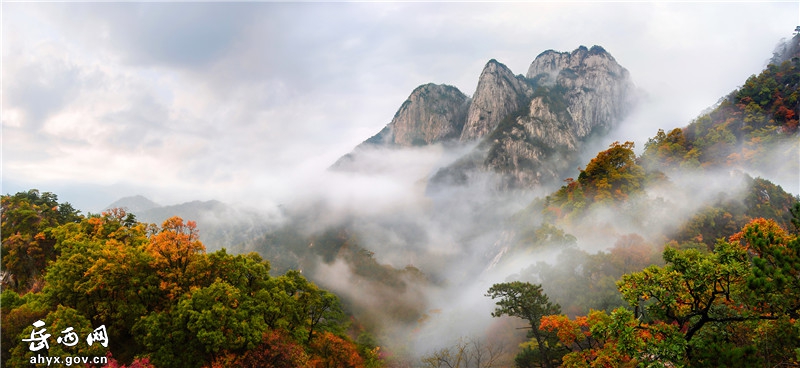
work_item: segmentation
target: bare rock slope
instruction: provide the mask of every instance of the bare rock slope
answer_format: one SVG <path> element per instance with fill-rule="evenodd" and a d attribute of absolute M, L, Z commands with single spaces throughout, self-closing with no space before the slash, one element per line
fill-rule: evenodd
<path fill-rule="evenodd" d="M 592 136 L 605 134 L 623 118 L 630 105 L 633 88 L 628 71 L 618 64 L 612 56 L 601 47 L 595 46 L 590 49 L 582 46 L 571 52 L 544 51 L 532 62 L 525 76 L 515 74 L 505 65 L 493 59 L 486 64 L 480 76 L 476 90 L 471 99 L 452 86 L 428 84 L 418 87 L 402 105 L 391 122 L 380 132 L 360 145 L 351 153 L 341 158 L 333 167 L 345 168 L 357 159 L 358 152 L 366 147 L 382 147 L 395 148 L 451 142 L 461 144 L 480 142 L 475 149 L 450 166 L 441 169 L 432 175 L 431 184 L 464 184 L 475 174 L 494 173 L 499 175 L 498 186 L 503 189 L 526 188 L 560 180 L 566 170 L 574 167 L 582 145 Z"/>

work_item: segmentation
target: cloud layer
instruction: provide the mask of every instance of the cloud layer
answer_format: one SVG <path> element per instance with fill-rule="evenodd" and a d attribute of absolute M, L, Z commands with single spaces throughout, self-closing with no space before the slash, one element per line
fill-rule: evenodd
<path fill-rule="evenodd" d="M 744 3 L 579 3 L 489 4 L 461 3 L 7 3 L 3 13 L 3 194 L 31 188 L 54 191 L 83 210 L 96 211 L 121 196 L 142 193 L 162 203 L 211 198 L 248 202 L 257 197 L 268 203 L 280 202 L 361 141 L 381 130 L 415 86 L 430 82 L 452 84 L 468 94 L 473 93 L 484 62 L 494 57 L 521 75 L 541 50 L 571 50 L 580 45 L 602 45 L 630 72 L 635 83 L 648 94 L 652 111 L 639 113 L 622 133 L 642 144 L 659 129 L 681 126 L 764 66 L 775 44 L 795 28 L 799 6 L 795 3 L 748 4 Z"/>

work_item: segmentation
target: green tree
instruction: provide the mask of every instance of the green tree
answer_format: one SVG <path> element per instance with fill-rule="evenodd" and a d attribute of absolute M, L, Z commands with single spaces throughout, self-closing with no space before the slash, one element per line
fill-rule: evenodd
<path fill-rule="evenodd" d="M 756 219 L 747 224 L 741 231 L 730 238 L 734 242 L 738 241 L 752 256 L 752 266 L 746 280 L 749 302 L 756 305 L 761 304 L 764 312 L 775 315 L 783 315 L 793 319 L 800 319 L 800 242 L 796 235 L 790 235 L 772 220 Z"/>
<path fill-rule="evenodd" d="M 800 201 L 798 201 L 794 203 L 794 205 L 790 208 L 790 212 L 792 216 L 791 220 L 790 221 L 793 227 L 793 231 L 795 235 L 800 235 Z"/>
<path fill-rule="evenodd" d="M 743 231 L 732 236 L 730 242 L 719 240 L 711 253 L 690 249 L 679 251 L 667 246 L 663 255 L 667 264 L 662 267 L 651 266 L 640 272 L 625 275 L 618 284 L 624 298 L 636 311 L 639 318 L 678 326 L 676 333 L 685 340 L 685 363 L 694 366 L 733 366 L 798 364 L 793 350 L 800 341 L 800 325 L 797 321 L 800 293 L 800 252 L 796 237 L 789 235 L 772 220 L 756 219 L 744 227 Z"/>
<path fill-rule="evenodd" d="M 281 307 L 281 316 L 289 316 L 287 328 L 294 333 L 296 338 L 303 340 L 306 345 L 310 344 L 317 332 L 329 331 L 338 334 L 343 333 L 344 314 L 337 296 L 319 287 L 302 276 L 300 272 L 292 270 L 277 278 L 276 283 L 279 287 L 274 291 L 278 292 L 277 298 Z"/>
<path fill-rule="evenodd" d="M 695 334 L 708 323 L 733 321 L 739 319 L 737 293 L 736 286 L 742 283 L 747 269 L 747 256 L 744 250 L 724 242 L 718 242 L 714 253 L 702 253 L 693 249 L 680 251 L 667 247 L 663 255 L 667 265 L 663 267 L 651 266 L 640 272 L 625 275 L 619 283 L 623 297 L 629 304 L 638 308 L 641 302 L 653 299 L 655 303 L 648 303 L 646 309 L 652 318 L 669 322 L 674 322 L 686 329 L 685 337 L 687 341 L 691 341 Z"/>
<path fill-rule="evenodd" d="M 171 310 L 164 312 L 154 312 L 139 321 L 134 327 L 138 339 L 146 349 L 153 352 L 153 362 L 158 366 L 172 366 L 195 367 L 214 360 L 229 352 L 242 353 L 257 346 L 267 328 L 263 316 L 263 306 L 247 294 L 227 283 L 218 279 L 209 286 L 197 289 L 184 295 Z"/>
<path fill-rule="evenodd" d="M 614 141 L 607 150 L 599 152 L 587 165 L 585 169 L 581 170 L 577 180 L 571 178 L 566 180 L 567 185 L 563 186 L 555 193 L 546 199 L 545 210 L 559 218 L 563 215 L 573 217 L 582 213 L 584 209 L 589 208 L 593 204 L 618 204 L 643 191 L 647 178 L 644 168 L 636 162 L 636 156 L 633 150 L 634 142 L 619 143 Z"/>
<path fill-rule="evenodd" d="M 25 291 L 38 288 L 42 285 L 34 287 L 47 264 L 56 258 L 55 240 L 49 230 L 56 226 L 80 220 L 79 211 L 74 210 L 69 203 L 58 204 L 57 195 L 47 192 L 41 193 L 34 188 L 26 192 L 20 192 L 13 195 L 5 195 L 0 198 L 1 208 L 0 219 L 2 250 L 3 287 L 9 287 L 18 291 Z"/>
<path fill-rule="evenodd" d="M 50 335 L 47 340 L 48 346 L 42 350 L 36 351 L 31 351 L 29 343 L 25 342 L 17 344 L 10 352 L 11 356 L 7 363 L 9 367 L 31 367 L 30 359 L 38 355 L 58 357 L 77 356 L 105 356 L 108 351 L 108 347 L 103 345 L 103 341 L 94 341 L 90 346 L 86 339 L 97 328 L 102 326 L 93 326 L 89 320 L 72 308 L 59 306 L 56 309 L 47 314 L 42 327 L 38 328 L 33 325 L 36 320 L 30 321 L 28 326 L 24 329 L 22 333 L 16 336 L 19 341 L 26 338 L 30 338 L 33 331 L 44 329 L 46 334 Z M 59 342 L 59 338 L 64 339 Z"/>
<path fill-rule="evenodd" d="M 644 151 L 642 155 L 643 161 L 647 163 L 648 168 L 664 167 L 671 168 L 679 167 L 686 158 L 689 151 L 683 129 L 676 128 L 667 133 L 663 130 L 659 129 L 655 137 L 648 139 Z"/>
<path fill-rule="evenodd" d="M 60 256 L 47 268 L 46 283 L 42 292 L 52 308 L 62 305 L 72 308 L 95 324 L 107 326 L 111 344 L 117 358 L 126 359 L 133 356 L 138 347 L 130 331 L 139 318 L 149 311 L 163 305 L 159 279 L 152 265 L 154 259 L 144 250 L 148 240 L 148 226 L 134 221 L 122 210 L 112 210 L 101 215 L 85 218 L 81 222 L 62 225 L 52 230 Z"/>
<path fill-rule="evenodd" d="M 488 291 L 486 296 L 498 300 L 496 309 L 492 313 L 492 317 L 500 317 L 504 315 L 521 318 L 528 321 L 530 329 L 529 334 L 536 342 L 534 363 L 541 367 L 548 368 L 557 366 L 564 351 L 556 346 L 557 341 L 555 335 L 539 329 L 542 316 L 560 313 L 560 307 L 550 302 L 548 297 L 542 291 L 542 286 L 525 282 L 514 281 L 513 282 L 494 284 Z"/>
<path fill-rule="evenodd" d="M 2 332 L 0 335 L 0 355 L 2 366 L 9 366 L 8 360 L 12 357 L 12 352 L 15 348 L 24 343 L 20 340 L 27 337 L 22 331 L 27 331 L 27 336 L 30 336 L 31 324 L 35 321 L 44 319 L 49 312 L 49 306 L 43 302 L 40 294 L 36 293 L 29 293 L 21 297 L 11 290 L 4 290 L 2 293 L 2 299 L 0 302 L 2 309 L 0 325 L 2 326 Z M 18 358 L 24 355 L 18 351 L 15 355 Z"/>

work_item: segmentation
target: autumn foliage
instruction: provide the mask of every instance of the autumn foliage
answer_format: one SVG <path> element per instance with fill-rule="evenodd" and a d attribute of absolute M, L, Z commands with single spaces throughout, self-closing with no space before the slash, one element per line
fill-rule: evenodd
<path fill-rule="evenodd" d="M 59 254 L 55 248 L 55 240 L 52 235 L 50 229 L 56 226 L 77 221 L 79 211 L 74 210 L 69 203 L 58 203 L 58 197 L 50 192 L 41 193 L 37 190 L 31 190 L 13 195 L 2 196 L 2 211 L 0 215 L 2 219 L 2 287 L 20 291 L 41 287 L 41 275 L 48 262 L 52 261 Z"/>
<path fill-rule="evenodd" d="M 646 167 L 660 169 L 730 167 L 743 166 L 756 168 L 760 165 L 772 164 L 764 154 L 781 142 L 790 142 L 798 128 L 798 104 L 800 93 L 800 60 L 794 58 L 779 64 L 770 64 L 761 74 L 751 76 L 740 89 L 730 94 L 710 113 L 702 115 L 686 128 L 677 128 L 665 133 L 662 129 L 646 143 L 643 157 Z M 795 142 L 794 155 L 797 149 Z"/>
<path fill-rule="evenodd" d="M 694 249 L 678 250 L 668 247 L 664 252 L 665 266 L 649 266 L 641 271 L 624 275 L 616 285 L 631 309 L 619 308 L 610 314 L 597 310 L 570 320 L 566 315 L 542 316 L 540 329 L 556 333 L 562 346 L 571 351 L 562 358 L 564 367 L 681 366 L 793 366 L 800 362 L 800 314 L 800 241 L 771 220 L 754 219 L 726 241 L 720 240 L 712 252 L 706 253 Z"/>
<path fill-rule="evenodd" d="M 560 218 L 567 215 L 578 216 L 593 205 L 616 205 L 643 191 L 646 180 L 645 169 L 636 162 L 633 142 L 613 142 L 608 149 L 600 152 L 587 164 L 586 168 L 581 170 L 577 180 L 570 178 L 566 180 L 566 185 L 546 199 L 546 211 L 555 218 Z"/>
<path fill-rule="evenodd" d="M 14 230 L 3 242 L 5 286 L 2 295 L 2 366 L 27 367 L 33 353 L 21 342 L 32 330 L 31 323 L 38 319 L 47 322 L 49 328 L 63 330 L 68 324 L 85 335 L 94 326 L 105 325 L 109 336 L 109 348 L 94 346 L 82 355 L 101 356 L 109 354 L 109 367 L 147 367 L 154 366 L 187 367 L 215 366 L 290 367 L 363 367 L 367 355 L 375 368 L 382 363 L 346 336 L 346 322 L 337 297 L 313 284 L 295 270 L 276 277 L 269 275 L 269 263 L 256 254 L 232 255 L 223 250 L 206 254 L 194 222 L 172 217 L 159 226 L 137 222 L 133 216 L 120 209 L 111 210 L 100 215 L 80 216 L 67 205 L 54 204 L 55 196 L 32 191 L 14 196 L 3 196 L 3 229 Z M 58 344 L 50 348 L 50 354 L 62 354 Z"/>

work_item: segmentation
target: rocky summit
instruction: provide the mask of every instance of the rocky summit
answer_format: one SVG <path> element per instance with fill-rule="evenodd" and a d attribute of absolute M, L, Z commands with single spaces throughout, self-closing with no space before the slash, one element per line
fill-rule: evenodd
<path fill-rule="evenodd" d="M 469 103 L 469 98 L 455 87 L 447 85 L 439 85 L 430 83 L 417 87 L 397 111 L 391 122 L 378 133 L 357 146 L 354 151 L 340 158 L 331 168 L 342 170 L 351 170 L 356 169 L 359 153 L 372 148 L 388 147 L 397 148 L 428 145 L 458 139 L 462 132 Z"/>
<path fill-rule="evenodd" d="M 620 66 L 609 53 L 599 46 L 589 49 L 581 47 L 570 53 L 546 51 L 538 56 L 531 64 L 525 78 L 533 90 L 532 96 L 522 108 L 506 116 L 481 145 L 488 152 L 481 163 L 483 168 L 502 174 L 502 188 L 516 188 L 561 181 L 564 171 L 575 167 L 582 144 L 591 137 L 605 134 L 622 119 L 631 103 L 633 87 L 626 69 Z"/>
<path fill-rule="evenodd" d="M 446 85 L 427 84 L 416 88 L 401 106 L 390 123 L 379 133 L 365 141 L 364 145 L 383 145 L 404 147 L 426 145 L 444 141 L 458 137 L 461 133 L 468 104 L 468 97 L 456 88 Z"/>
<path fill-rule="evenodd" d="M 521 76 L 515 76 L 511 70 L 503 64 L 492 59 L 485 66 L 480 76 L 477 88 L 468 110 L 467 119 L 460 137 L 461 141 L 468 141 L 482 138 L 491 132 L 506 117 L 521 109 L 531 97 L 533 90 L 525 78 Z"/>
<path fill-rule="evenodd" d="M 560 181 L 565 172 L 578 164 L 576 160 L 582 146 L 591 137 L 605 134 L 622 119 L 631 104 L 633 88 L 628 71 L 617 63 L 611 55 L 599 46 L 588 48 L 582 46 L 571 52 L 545 51 L 535 58 L 525 76 L 515 74 L 505 65 L 493 59 L 485 65 L 471 99 L 452 86 L 429 84 L 418 87 L 401 106 L 393 119 L 383 130 L 360 145 L 351 153 L 341 158 L 333 167 L 342 168 L 357 161 L 358 152 L 366 147 L 407 147 L 449 142 L 464 144 L 478 142 L 475 149 L 451 165 L 432 174 L 432 185 L 466 183 L 473 174 L 496 173 L 501 178 L 497 185 L 502 189 L 526 188 Z"/>
<path fill-rule="evenodd" d="M 609 53 L 599 46 L 594 46 L 590 49 L 581 47 L 571 53 L 561 53 L 550 50 L 541 54 L 533 61 L 526 74 L 527 78 L 542 86 L 554 85 L 563 92 L 567 105 L 567 109 L 575 125 L 575 133 L 580 137 L 585 137 L 597 128 L 608 129 L 624 116 L 632 88 L 627 70 L 620 66 Z"/>

